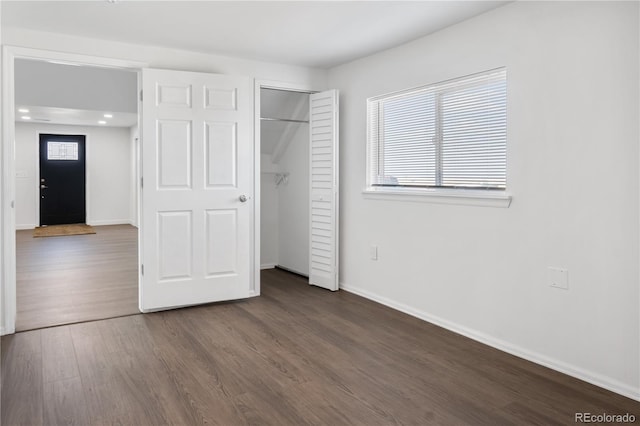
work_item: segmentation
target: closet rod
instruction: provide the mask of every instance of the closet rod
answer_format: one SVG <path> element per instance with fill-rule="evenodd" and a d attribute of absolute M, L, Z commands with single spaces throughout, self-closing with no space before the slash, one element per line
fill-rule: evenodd
<path fill-rule="evenodd" d="M 307 120 L 297 120 L 293 119 L 277 118 L 273 118 L 261 117 L 260 120 L 265 121 L 279 121 L 297 123 L 309 123 L 309 121 Z"/>

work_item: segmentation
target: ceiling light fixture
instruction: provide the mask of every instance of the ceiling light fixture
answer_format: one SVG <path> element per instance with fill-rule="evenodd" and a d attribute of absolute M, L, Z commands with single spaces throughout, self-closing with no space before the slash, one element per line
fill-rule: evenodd
<path fill-rule="evenodd" d="M 113 116 L 113 115 L 108 113 L 103 115 L 105 116 L 103 117 L 108 118 L 112 118 Z"/>
<path fill-rule="evenodd" d="M 23 108 L 21 108 L 17 110 L 21 113 L 29 113 L 29 109 Z"/>
<path fill-rule="evenodd" d="M 32 118 L 29 116 L 22 116 L 21 118 L 24 120 L 29 120 Z"/>
<path fill-rule="evenodd" d="M 106 124 L 106 121 L 102 120 L 98 121 L 98 123 L 102 125 Z"/>

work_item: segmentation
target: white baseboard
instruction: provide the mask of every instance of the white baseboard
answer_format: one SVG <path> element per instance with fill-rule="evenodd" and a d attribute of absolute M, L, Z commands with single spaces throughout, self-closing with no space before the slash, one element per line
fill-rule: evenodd
<path fill-rule="evenodd" d="M 264 263 L 266 264 L 261 264 L 260 269 L 263 270 L 267 269 L 271 269 L 275 268 L 277 264 L 275 263 Z"/>
<path fill-rule="evenodd" d="M 6 335 L 5 328 L 3 325 L 1 328 L 0 326 L 0 336 L 2 336 Z"/>
<path fill-rule="evenodd" d="M 130 219 L 120 219 L 118 220 L 93 220 L 87 223 L 89 225 L 94 226 L 117 225 L 127 224 L 138 227 L 132 223 Z M 16 230 L 30 230 L 35 228 L 39 225 L 33 224 L 16 224 Z"/>
<path fill-rule="evenodd" d="M 31 230 L 36 228 L 38 226 L 34 224 L 17 224 L 16 226 L 16 230 Z"/>
<path fill-rule="evenodd" d="M 366 290 L 341 283 L 339 289 L 358 295 L 446 329 L 513 355 L 579 379 L 635 400 L 640 401 L 640 390 L 619 381 L 580 368 L 513 344 L 486 334 L 432 315 L 409 306 L 375 294 Z"/>
<path fill-rule="evenodd" d="M 88 225 L 95 226 L 117 225 L 130 224 L 132 224 L 131 223 L 130 219 L 117 219 L 113 220 L 92 220 L 87 222 Z"/>

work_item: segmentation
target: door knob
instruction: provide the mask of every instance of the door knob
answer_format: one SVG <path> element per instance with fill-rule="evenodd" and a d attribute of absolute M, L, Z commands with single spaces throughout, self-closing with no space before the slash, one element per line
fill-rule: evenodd
<path fill-rule="evenodd" d="M 245 194 L 239 196 L 239 201 L 244 203 L 245 202 L 249 199 L 248 198 Z"/>

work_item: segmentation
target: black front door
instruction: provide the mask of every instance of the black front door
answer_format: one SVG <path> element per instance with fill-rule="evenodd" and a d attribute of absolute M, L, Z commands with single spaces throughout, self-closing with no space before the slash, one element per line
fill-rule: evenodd
<path fill-rule="evenodd" d="M 68 135 L 40 134 L 40 226 L 48 225 L 86 223 L 86 206 L 85 195 L 86 191 L 85 172 L 85 135 Z"/>

